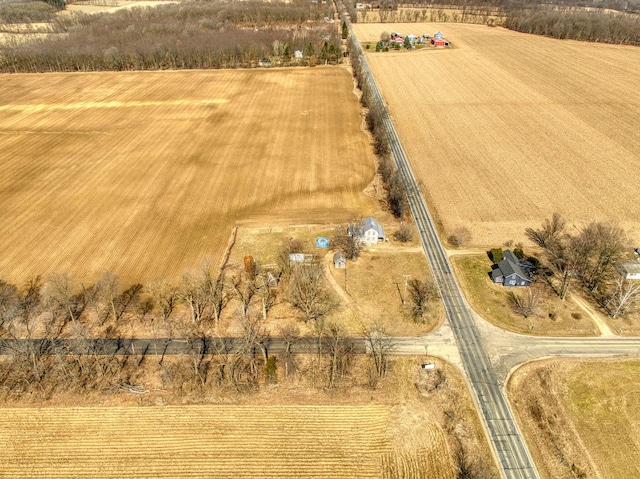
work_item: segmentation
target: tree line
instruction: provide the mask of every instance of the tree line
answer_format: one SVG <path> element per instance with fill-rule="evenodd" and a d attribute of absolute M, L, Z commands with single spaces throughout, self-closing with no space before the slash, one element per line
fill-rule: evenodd
<path fill-rule="evenodd" d="M 16 2 L 0 2 L 0 24 L 33 23 L 48 22 L 54 20 L 55 14 L 59 9 L 57 5 L 53 5 L 48 2 L 38 1 L 27 1 Z"/>
<path fill-rule="evenodd" d="M 192 69 L 255 67 L 260 60 L 266 59 L 278 65 L 337 63 L 340 59 L 340 34 L 336 24 L 326 22 L 324 17 L 333 18 L 334 10 L 331 5 L 309 4 L 300 0 L 289 4 L 248 2 L 226 3 L 211 1 L 162 5 L 93 15 L 78 14 L 58 17 L 52 22 L 54 33 L 46 39 L 4 49 L 0 58 L 0 72 L 19 72 Z M 303 51 L 303 59 L 295 58 L 296 50 Z"/>
<path fill-rule="evenodd" d="M 332 388 L 359 379 L 352 368 L 356 351 L 354 343 L 340 323 L 329 319 L 330 314 L 338 305 L 327 285 L 322 266 L 316 257 L 304 255 L 305 245 L 299 240 L 287 240 L 280 246 L 276 263 L 264 266 L 248 258 L 242 267 L 228 267 L 214 275 L 208 263 L 184 274 L 178 283 L 164 280 L 126 286 L 114 274 L 106 274 L 93 284 L 79 284 L 65 274 L 53 274 L 44 279 L 36 277 L 19 286 L 0 280 L 0 345 L 8 355 L 2 358 L 0 374 L 0 396 L 16 397 L 27 392 L 53 394 L 58 390 L 82 392 L 107 390 L 137 392 L 145 390 L 145 377 L 150 374 L 172 395 L 205 394 L 215 388 L 228 387 L 237 389 L 254 388 L 263 383 L 286 378 L 302 367 L 315 386 Z M 188 354 L 165 356 L 165 351 L 131 351 L 126 354 L 114 354 L 100 338 L 118 340 L 140 337 L 141 331 L 154 338 L 179 340 L 195 345 L 211 343 L 210 348 L 191 347 Z M 391 346 L 382 326 L 375 325 L 364 334 L 369 346 L 365 382 L 373 387 L 386 373 Z M 286 302 L 295 313 L 269 330 L 266 324 L 273 306 Z M 227 342 L 216 339 L 223 311 L 230 309 L 225 316 L 232 319 L 235 329 L 233 347 Z M 284 345 L 284 350 L 276 355 L 270 354 L 268 344 L 273 332 Z M 303 254 L 304 262 L 292 261 L 291 254 Z M 305 324 L 310 335 L 302 336 L 301 323 Z M 313 345 L 311 355 L 301 344 Z"/>
<path fill-rule="evenodd" d="M 391 154 L 388 133 L 384 121 L 387 115 L 385 106 L 380 104 L 375 100 L 371 86 L 363 68 L 362 51 L 355 43 L 352 37 L 348 38 L 348 48 L 354 77 L 362 94 L 360 100 L 363 105 L 367 109 L 366 120 L 367 127 L 374 137 L 374 147 L 377 159 L 377 171 L 381 175 L 386 193 L 386 201 L 390 210 L 396 218 L 401 218 L 409 213 L 408 203 L 405 189 Z"/>
<path fill-rule="evenodd" d="M 552 9 L 545 7 L 536 7 L 524 9 L 510 9 L 505 20 L 505 26 L 510 29 L 521 32 L 547 36 L 560 39 L 568 39 L 626 45 L 640 45 L 640 15 L 630 15 L 613 12 Z"/>
<path fill-rule="evenodd" d="M 616 270 L 616 265 L 624 259 L 626 246 L 629 242 L 623 229 L 614 223 L 593 221 L 581 227 L 571 227 L 561 215 L 555 214 L 550 218 L 546 219 L 539 229 L 527 228 L 525 232 L 527 238 L 542 249 L 543 254 L 536 277 L 546 284 L 563 300 L 572 288 L 579 287 L 588 293 L 610 316 L 615 317 L 637 310 L 640 305 L 640 285 L 632 281 L 625 280 Z M 517 310 L 526 317 L 537 304 L 537 298 L 529 290 L 525 296 L 512 299 Z"/>

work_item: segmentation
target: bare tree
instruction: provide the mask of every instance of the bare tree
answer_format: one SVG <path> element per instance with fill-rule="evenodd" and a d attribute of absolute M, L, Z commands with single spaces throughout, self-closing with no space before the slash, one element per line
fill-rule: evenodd
<path fill-rule="evenodd" d="M 295 323 L 289 322 L 277 328 L 284 345 L 284 349 L 282 355 L 282 359 L 285 366 L 285 376 L 288 376 L 290 372 L 293 372 L 294 368 L 293 356 L 295 345 L 299 339 L 300 335 L 300 329 Z"/>
<path fill-rule="evenodd" d="M 522 293 L 517 293 L 511 290 L 507 293 L 509 301 L 514 310 L 525 318 L 527 318 L 536 312 L 540 299 L 539 293 L 530 287 Z"/>
<path fill-rule="evenodd" d="M 415 278 L 408 281 L 407 286 L 408 286 L 407 293 L 409 304 L 409 310 L 411 318 L 415 321 L 424 321 L 429 309 L 429 304 L 437 295 L 437 290 L 434 284 L 430 281 L 422 281 L 416 278 Z"/>
<path fill-rule="evenodd" d="M 216 280 L 208 283 L 209 287 L 208 288 L 209 303 L 211 307 L 211 313 L 216 324 L 219 323 L 222 311 L 226 305 L 228 300 L 226 291 L 225 290 L 225 275 L 224 271 L 221 271 Z"/>
<path fill-rule="evenodd" d="M 582 229 L 573 244 L 580 250 L 578 265 L 579 274 L 583 283 L 592 293 L 596 291 L 599 285 L 615 273 L 615 263 L 623 257 L 625 248 L 628 241 L 626 234 L 622 228 L 615 224 L 606 222 L 591 222 Z"/>
<path fill-rule="evenodd" d="M 263 318 L 266 320 L 271 309 L 276 303 L 277 297 L 277 281 L 274 275 L 269 271 L 262 268 L 258 268 L 258 271 L 255 285 L 261 301 Z"/>
<path fill-rule="evenodd" d="M 640 283 L 634 283 L 621 277 L 615 279 L 613 289 L 609 295 L 606 304 L 606 309 L 613 318 L 626 313 L 636 308 L 640 303 Z"/>
<path fill-rule="evenodd" d="M 119 319 L 118 310 L 119 309 L 118 302 L 121 292 L 119 278 L 115 275 L 111 273 L 104 273 L 98 284 L 98 289 L 100 296 L 100 300 L 106 305 L 107 311 L 107 316 L 110 314 L 115 322 Z"/>
<path fill-rule="evenodd" d="M 466 227 L 461 226 L 454 229 L 448 237 L 447 239 L 450 244 L 455 248 L 459 248 L 465 245 L 469 242 L 471 238 L 471 234 L 470 230 Z"/>
<path fill-rule="evenodd" d="M 288 299 L 291 304 L 302 313 L 305 322 L 317 319 L 326 315 L 335 308 L 336 304 L 329 292 L 327 291 L 321 266 L 316 263 L 306 265 L 296 265 L 292 270 L 288 290 Z"/>
<path fill-rule="evenodd" d="M 345 226 L 338 226 L 335 231 L 331 243 L 332 249 L 342 251 L 347 259 L 354 260 L 358 258 L 364 247 L 364 243 L 361 241 L 362 229 L 360 222 L 355 222 L 355 221 Z"/>
<path fill-rule="evenodd" d="M 614 264 L 623 256 L 626 236 L 622 228 L 614 224 L 605 222 L 591 222 L 581 229 L 577 229 L 578 233 L 573 235 L 568 232 L 566 221 L 559 214 L 554 213 L 551 219 L 546 219 L 540 229 L 526 228 L 525 235 L 544 250 L 546 262 L 549 268 L 559 279 L 560 283 L 556 288 L 551 277 L 544 277 L 563 301 L 573 279 L 578 276 L 585 287 L 593 293 L 597 290 L 598 286 L 608 279 L 614 273 Z"/>
<path fill-rule="evenodd" d="M 290 254 L 303 253 L 305 249 L 305 245 L 301 240 L 293 238 L 285 239 L 278 251 L 277 260 L 277 264 L 284 278 L 288 278 L 291 272 L 292 266 L 290 259 Z"/>
<path fill-rule="evenodd" d="M 147 283 L 146 290 L 155 302 L 155 304 L 160 310 L 162 316 L 162 320 L 165 321 L 170 317 L 177 303 L 179 296 L 179 289 L 173 284 L 166 280 L 161 280 L 149 283 Z"/>
<path fill-rule="evenodd" d="M 456 479 L 483 479 L 491 477 L 491 474 L 486 464 L 485 464 L 477 457 L 472 455 L 458 438 L 456 450 L 454 454 L 454 463 L 456 467 L 456 471 L 455 475 Z"/>
<path fill-rule="evenodd" d="M 183 302 L 189 307 L 192 323 L 198 323 L 203 319 L 208 299 L 206 292 L 206 281 L 197 272 L 188 272 L 183 275 L 179 294 Z"/>
<path fill-rule="evenodd" d="M 549 283 L 557 293 L 561 300 L 565 299 L 571 281 L 575 275 L 578 261 L 581 253 L 580 249 L 567 233 L 566 228 L 566 221 L 558 213 L 554 213 L 551 219 L 546 219 L 542 226 L 538 231 L 531 228 L 525 229 L 525 235 L 544 250 L 547 262 L 552 272 L 557 274 L 560 278 L 560 284 L 557 290 L 549 278 Z"/>
<path fill-rule="evenodd" d="M 240 302 L 241 306 L 241 314 L 243 318 L 247 318 L 250 305 L 253 298 L 257 291 L 256 284 L 253 278 L 247 279 L 243 273 L 239 271 L 230 282 L 230 285 L 236 297 Z"/>
<path fill-rule="evenodd" d="M 350 362 L 354 347 L 352 341 L 346 337 L 343 327 L 335 323 L 331 323 L 328 328 L 329 332 L 328 348 L 329 362 L 329 368 L 328 389 L 334 388 L 337 380 L 345 375 Z"/>
<path fill-rule="evenodd" d="M 405 243 L 410 242 L 413 240 L 415 232 L 413 226 L 409 223 L 403 222 L 399 227 L 394 234 L 394 238 L 398 241 Z"/>
<path fill-rule="evenodd" d="M 379 378 L 381 378 L 385 376 L 387 372 L 389 363 L 389 356 L 393 351 L 395 346 L 391 338 L 387 336 L 383 325 L 379 322 L 375 322 L 372 327 L 367 329 L 364 333 L 366 342 L 368 347 L 368 353 L 373 361 L 376 373 Z"/>
<path fill-rule="evenodd" d="M 75 294 L 73 284 L 71 278 L 65 273 L 60 274 L 54 274 L 50 275 L 45 284 L 43 289 L 43 293 L 45 298 L 45 302 L 51 309 L 54 315 L 56 310 L 61 311 L 68 317 L 69 321 L 74 322 L 77 318 L 79 311 L 82 307 L 80 303 L 82 296 Z"/>

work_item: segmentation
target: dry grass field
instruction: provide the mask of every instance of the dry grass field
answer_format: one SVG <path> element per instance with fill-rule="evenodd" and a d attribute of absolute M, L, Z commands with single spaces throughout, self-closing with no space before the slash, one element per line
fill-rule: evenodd
<path fill-rule="evenodd" d="M 627 229 L 636 242 L 640 242 L 640 209 L 638 205 L 638 174 L 640 170 L 640 88 L 640 48 L 557 40 L 478 25 L 429 23 L 423 24 L 372 24 L 354 25 L 360 41 L 377 41 L 382 31 L 430 33 L 440 30 L 453 45 L 451 49 L 372 53 L 367 57 L 382 91 L 401 139 L 432 208 L 446 231 L 464 224 L 472 229 L 472 242 L 479 245 L 501 244 L 508 239 L 524 240 L 524 229 L 529 226 L 538 227 L 544 218 L 557 211 L 578 227 L 591 219 L 617 221 Z"/>
<path fill-rule="evenodd" d="M 24 75 L 2 76 L 0 95 L 0 239 L 0 278 L 19 282 L 32 275 L 66 271 L 78 279 L 89 280 L 109 270 L 127 281 L 143 282 L 155 278 L 175 278 L 207 256 L 215 262 L 221 257 L 233 225 L 266 225 L 345 221 L 355 210 L 365 214 L 380 207 L 377 202 L 361 194 L 375 172 L 368 136 L 362 134 L 360 108 L 349 72 L 340 66 L 314 69 L 153 72 Z"/>
<path fill-rule="evenodd" d="M 508 387 L 510 396 L 542 478 L 577 477 L 620 478 L 640 477 L 640 453 L 638 447 L 640 440 L 640 364 L 637 359 L 615 359 L 607 360 L 585 359 L 555 359 L 530 363 L 518 369 L 511 378 Z"/>

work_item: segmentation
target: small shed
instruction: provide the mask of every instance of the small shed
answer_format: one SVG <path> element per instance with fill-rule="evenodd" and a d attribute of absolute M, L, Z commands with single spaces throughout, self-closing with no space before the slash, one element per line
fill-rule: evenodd
<path fill-rule="evenodd" d="M 294 58 L 297 59 L 303 59 L 303 51 L 301 50 L 295 50 L 294 53 Z"/>
<path fill-rule="evenodd" d="M 634 280 L 640 280 L 640 259 L 635 261 L 631 261 L 625 262 L 619 264 L 618 269 L 620 273 L 625 279 Z"/>
<path fill-rule="evenodd" d="M 345 269 L 346 267 L 346 258 L 343 252 L 336 252 L 333 256 L 334 268 L 339 269 Z"/>

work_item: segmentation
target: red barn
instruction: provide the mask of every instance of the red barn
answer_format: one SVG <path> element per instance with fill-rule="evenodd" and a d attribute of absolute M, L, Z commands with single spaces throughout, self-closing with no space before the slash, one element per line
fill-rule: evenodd
<path fill-rule="evenodd" d="M 436 47 L 444 47 L 449 46 L 449 42 L 445 40 L 444 40 L 442 32 L 436 32 L 431 40 L 431 44 Z"/>

